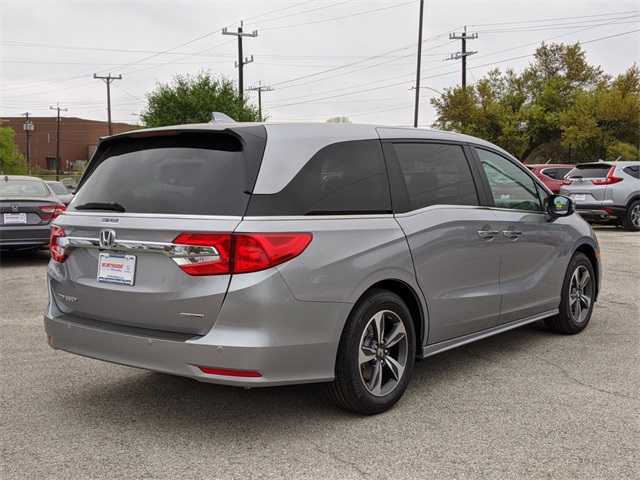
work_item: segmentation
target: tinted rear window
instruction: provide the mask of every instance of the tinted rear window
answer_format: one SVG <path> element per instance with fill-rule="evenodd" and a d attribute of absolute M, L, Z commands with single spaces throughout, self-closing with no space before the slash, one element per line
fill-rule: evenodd
<path fill-rule="evenodd" d="M 249 216 L 329 215 L 346 214 L 391 213 L 391 204 L 388 181 L 380 141 L 373 140 L 338 143 L 325 147 L 313 156 L 284 189 L 275 194 L 253 194 L 247 212 Z"/>
<path fill-rule="evenodd" d="M 243 192 L 245 185 L 243 155 L 240 143 L 235 137 L 222 134 L 197 134 L 190 133 L 172 136 L 124 139 L 105 152 L 82 185 L 73 206 L 78 206 L 90 203 L 118 203 L 129 213 L 224 215 L 240 216 L 244 214 L 249 195 Z"/>
<path fill-rule="evenodd" d="M 0 196 L 24 197 L 33 196 L 49 196 L 50 193 L 45 184 L 39 182 L 16 180 L 10 180 L 6 181 L 0 181 Z"/>
<path fill-rule="evenodd" d="M 395 143 L 393 147 L 399 160 L 410 201 L 412 210 L 420 209 L 429 206 L 438 204 L 459 205 L 478 205 L 478 199 L 470 168 L 461 146 L 457 145 L 422 143 Z"/>
<path fill-rule="evenodd" d="M 611 168 L 611 165 L 604 164 L 600 165 L 589 165 L 577 166 L 569 175 L 570 178 L 576 178 L 580 177 L 585 178 L 605 178 L 607 174 Z"/>

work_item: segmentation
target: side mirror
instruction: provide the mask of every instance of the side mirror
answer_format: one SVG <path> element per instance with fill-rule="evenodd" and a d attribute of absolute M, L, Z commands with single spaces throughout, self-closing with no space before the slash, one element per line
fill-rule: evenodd
<path fill-rule="evenodd" d="M 552 195 L 548 197 L 547 204 L 547 212 L 552 218 L 563 217 L 570 215 L 574 213 L 575 209 L 573 202 L 570 198 L 560 195 Z"/>

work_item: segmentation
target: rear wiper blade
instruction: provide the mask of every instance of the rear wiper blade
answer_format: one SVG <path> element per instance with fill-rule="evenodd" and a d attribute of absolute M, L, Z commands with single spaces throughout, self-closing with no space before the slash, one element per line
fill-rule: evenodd
<path fill-rule="evenodd" d="M 120 212 L 126 212 L 125 208 L 120 204 L 116 202 L 91 202 L 73 207 L 77 210 L 108 210 Z"/>

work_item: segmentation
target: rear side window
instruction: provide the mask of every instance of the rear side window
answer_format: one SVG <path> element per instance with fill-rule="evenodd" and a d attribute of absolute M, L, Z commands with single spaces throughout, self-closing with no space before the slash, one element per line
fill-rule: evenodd
<path fill-rule="evenodd" d="M 391 213 L 391 204 L 388 180 L 380 143 L 376 140 L 334 143 L 317 152 L 286 186 L 280 192 L 273 194 L 253 194 L 246 215 L 253 216 L 341 215 L 358 214 Z"/>
<path fill-rule="evenodd" d="M 432 205 L 442 204 L 457 205 L 478 205 L 478 198 L 468 163 L 461 146 L 457 145 L 422 143 L 394 143 L 393 147 L 399 162 L 408 193 L 412 211 Z"/>
<path fill-rule="evenodd" d="M 640 173 L 639 171 L 640 169 L 638 165 L 634 165 L 636 166 L 632 166 L 626 167 L 622 170 L 629 175 L 636 178 L 640 178 Z"/>
<path fill-rule="evenodd" d="M 242 148 L 239 141 L 232 136 L 221 134 L 197 134 L 188 133 L 172 136 L 126 139 L 107 150 L 80 189 L 73 205 L 79 207 L 86 204 L 115 202 L 123 206 L 125 211 L 131 213 L 215 215 L 242 216 L 245 211 L 249 195 L 243 192 L 245 183 Z"/>

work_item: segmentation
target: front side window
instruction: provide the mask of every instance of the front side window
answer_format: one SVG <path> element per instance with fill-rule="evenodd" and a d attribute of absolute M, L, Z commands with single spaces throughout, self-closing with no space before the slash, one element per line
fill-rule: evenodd
<path fill-rule="evenodd" d="M 327 146 L 314 155 L 283 190 L 274 194 L 253 194 L 246 215 L 255 216 L 341 215 L 358 214 L 391 213 L 391 204 L 388 181 L 380 142 L 376 140 L 337 143 Z"/>
<path fill-rule="evenodd" d="M 415 210 L 438 204 L 455 205 L 478 205 L 478 197 L 469 166 L 461 146 L 457 145 L 425 143 L 403 143 L 393 143 L 393 148 L 400 164 L 410 201 L 410 209 Z"/>
<path fill-rule="evenodd" d="M 541 213 L 542 207 L 535 181 L 521 168 L 506 158 L 487 150 L 475 148 L 480 159 L 488 180 L 495 206 L 499 208 L 536 211 Z"/>

